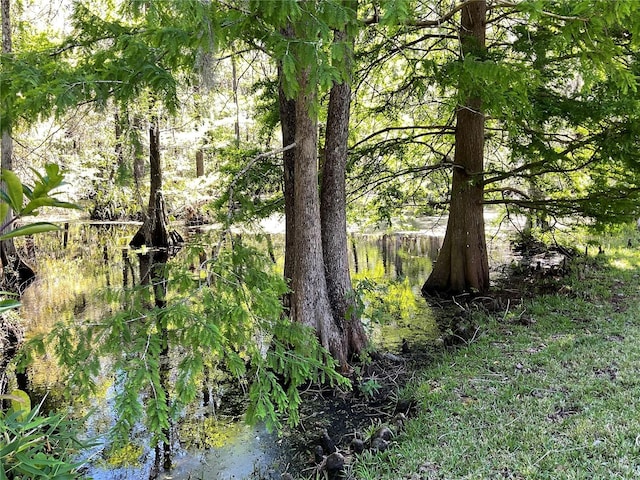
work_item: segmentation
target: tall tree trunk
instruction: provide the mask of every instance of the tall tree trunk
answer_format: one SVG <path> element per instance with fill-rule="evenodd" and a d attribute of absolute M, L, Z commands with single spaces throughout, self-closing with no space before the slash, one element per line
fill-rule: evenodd
<path fill-rule="evenodd" d="M 455 137 L 455 148 L 450 210 L 444 242 L 432 272 L 422 288 L 423 293 L 440 292 L 487 291 L 489 287 L 489 273 L 483 214 L 483 180 L 482 176 L 484 155 L 484 115 L 482 111 L 482 99 L 476 96 L 468 98 L 463 106 L 459 107 L 456 113 L 457 119 Z M 470 53 L 481 55 L 485 53 L 486 1 L 466 3 L 462 10 L 460 36 L 463 56 Z"/>
<path fill-rule="evenodd" d="M 317 117 L 313 110 L 316 87 L 308 84 L 309 70 L 305 69 L 299 74 L 300 92 L 296 99 L 296 113 L 294 183 L 294 214 L 295 218 L 294 247 L 294 271 L 292 281 L 292 293 L 291 318 L 313 328 L 316 332 L 322 345 L 327 348 L 343 369 L 347 368 L 347 351 L 341 330 L 334 321 L 327 291 L 322 246 L 318 176 L 317 147 Z"/>
<path fill-rule="evenodd" d="M 294 267 L 295 237 L 294 236 L 295 226 L 294 203 L 294 177 L 295 149 L 291 149 L 283 152 L 283 179 L 285 222 L 285 249 L 284 276 L 287 282 L 290 282 L 293 277 Z M 280 65 L 278 69 L 279 87 L 279 109 L 283 148 L 295 142 L 296 126 L 296 104 L 294 99 L 287 99 L 282 87 L 282 70 Z M 285 298 L 285 307 L 288 307 L 290 303 L 290 298 Z"/>
<path fill-rule="evenodd" d="M 150 189 L 148 207 L 143 224 L 129 244 L 137 248 L 145 245 L 152 248 L 148 253 L 139 255 L 140 265 L 140 285 L 150 285 L 155 307 L 159 309 L 156 322 L 161 341 L 162 347 L 157 358 L 161 385 L 160 400 L 164 399 L 168 409 L 170 400 L 169 385 L 169 347 L 167 321 L 163 311 L 166 306 L 166 266 L 171 239 L 167 226 L 162 188 L 163 182 L 160 149 L 160 127 L 157 115 L 152 114 L 150 118 L 149 132 Z M 159 444 L 155 450 L 157 463 L 162 456 L 164 470 L 170 470 L 172 463 L 171 434 L 171 425 L 163 430 L 163 434 L 167 440 L 163 442 L 161 449 Z"/>
<path fill-rule="evenodd" d="M 35 277 L 35 271 L 22 260 L 15 247 L 13 239 L 0 241 L 0 259 L 2 266 L 2 289 L 20 293 Z M 13 170 L 13 149 L 12 128 L 9 121 L 1 133 L 0 148 L 1 170 Z M 8 54 L 12 52 L 12 46 L 10 0 L 0 0 L 0 11 L 2 19 L 2 54 Z M 10 209 L 6 217 L 0 220 L 0 233 L 8 233 L 14 213 Z M 3 182 L 0 189 L 6 189 Z"/>
<path fill-rule="evenodd" d="M 343 341 L 347 342 L 347 351 L 349 356 L 361 354 L 367 344 L 367 337 L 357 312 L 349 268 L 346 223 L 346 189 L 345 185 L 347 156 L 348 130 L 349 125 L 351 88 L 347 81 L 339 84 L 334 84 L 331 90 L 327 115 L 325 154 L 322 171 L 321 210 L 322 241 L 327 288 L 335 322 L 342 329 Z M 334 41 L 346 41 L 346 33 L 336 31 Z"/>
<path fill-rule="evenodd" d="M 150 188 L 148 208 L 145 217 L 145 221 L 130 243 L 133 247 L 139 247 L 143 245 L 159 248 L 168 248 L 170 244 L 170 238 L 166 222 L 166 215 L 162 190 L 162 174 L 160 150 L 160 135 L 159 122 L 156 115 L 152 115 L 150 120 L 149 131 Z"/>
<path fill-rule="evenodd" d="M 235 57 L 231 56 L 232 74 L 232 87 L 235 110 L 234 130 L 235 136 L 235 146 L 238 147 L 240 146 L 240 124 L 239 120 L 240 114 L 240 110 L 238 94 L 238 84 L 237 71 Z"/>

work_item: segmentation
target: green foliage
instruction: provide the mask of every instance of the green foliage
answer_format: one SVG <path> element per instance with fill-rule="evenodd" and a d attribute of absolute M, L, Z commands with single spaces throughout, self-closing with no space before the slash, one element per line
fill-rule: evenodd
<path fill-rule="evenodd" d="M 8 395 L 0 395 L 0 400 L 9 400 L 11 403 L 11 411 L 18 414 L 17 419 L 20 421 L 24 421 L 28 416 L 32 409 L 31 406 L 31 402 L 30 398 L 27 393 L 21 390 L 14 390 Z"/>
<path fill-rule="evenodd" d="M 88 394 L 95 388 L 94 381 L 106 363 L 114 377 L 115 409 L 114 445 L 123 443 L 136 423 L 143 420 L 151 433 L 153 444 L 165 440 L 164 433 L 171 422 L 179 420 L 186 408 L 198 398 L 206 371 L 216 370 L 224 373 L 224 378 L 248 387 L 249 408 L 246 417 L 251 421 L 264 421 L 269 428 L 278 428 L 284 415 L 293 423 L 298 421 L 297 413 L 300 402 L 298 388 L 305 383 L 318 381 L 343 384 L 347 381 L 335 371 L 335 365 L 328 352 L 320 346 L 314 334 L 283 316 L 281 297 L 287 290 L 280 274 L 274 273 L 271 261 L 248 246 L 239 238 L 235 238 L 213 258 L 202 263 L 203 247 L 195 247 L 181 254 L 181 258 L 167 264 L 167 305 L 162 308 L 152 307 L 149 285 L 109 293 L 110 299 L 121 306 L 116 314 L 100 321 L 84 325 L 59 323 L 45 338 L 34 338 L 33 343 L 54 352 L 63 368 L 68 372 L 69 386 L 80 394 Z M 198 265 L 194 271 L 183 267 L 193 263 Z"/>
<path fill-rule="evenodd" d="M 350 29 L 353 35 L 357 27 L 356 12 L 349 1 L 300 2 L 289 0 L 283 2 L 253 1 L 239 9 L 214 2 L 206 3 L 191 0 L 178 2 L 127 2 L 117 12 L 82 2 L 75 2 L 72 20 L 74 31 L 61 45 L 50 45 L 42 52 L 31 51 L 17 52 L 2 63 L 8 74 L 3 76 L 1 104 L 4 121 L 9 125 L 21 114 L 29 121 L 51 113 L 62 114 L 67 109 L 81 102 L 92 102 L 103 107 L 112 98 L 123 105 L 149 92 L 173 113 L 179 106 L 177 89 L 181 72 L 192 70 L 200 53 L 224 48 L 239 40 L 252 45 L 259 44 L 283 65 L 285 93 L 292 98 L 298 92 L 301 73 L 309 69 L 309 85 L 318 85 L 326 91 L 337 80 L 349 78 L 344 64 L 345 44 L 332 44 L 333 30 Z"/>
<path fill-rule="evenodd" d="M 321 2 L 288 0 L 277 2 L 255 0 L 248 3 L 242 12 L 232 11 L 221 13 L 235 20 L 230 34 L 249 43 L 260 42 L 273 58 L 281 62 L 283 75 L 283 88 L 287 98 L 294 98 L 300 90 L 300 81 L 303 74 L 309 74 L 307 85 L 311 88 L 318 87 L 326 92 L 335 81 L 349 80 L 348 64 L 344 60 L 344 49 L 349 47 L 343 43 L 333 43 L 333 30 L 346 30 L 353 36 L 359 27 L 353 2 L 338 0 L 329 0 Z"/>
<path fill-rule="evenodd" d="M 0 301 L 0 314 L 1 314 L 7 311 L 13 310 L 19 307 L 22 304 L 18 301 L 13 299 L 4 299 Z M 11 295 L 15 295 L 15 293 L 9 292 L 0 291 L 0 295 L 4 296 Z"/>
<path fill-rule="evenodd" d="M 384 11 L 380 20 L 381 24 L 386 25 L 396 25 L 407 21 L 410 19 L 415 8 L 411 0 L 388 0 L 383 2 Z"/>
<path fill-rule="evenodd" d="M 74 81 L 79 79 L 74 77 L 68 64 L 64 62 L 60 62 L 50 56 L 50 51 L 36 50 L 0 55 L 0 63 L 2 67 L 2 75 L 0 75 L 0 131 L 7 131 L 21 119 L 32 121 L 42 118 L 54 113 L 62 114 L 64 110 L 77 102 L 76 89 L 71 87 Z M 45 41 L 41 46 L 47 45 Z"/>
<path fill-rule="evenodd" d="M 0 399 L 10 400 L 12 405 L 8 412 L 0 412 L 0 479 L 38 478 L 49 479 L 77 479 L 77 469 L 83 464 L 73 462 L 72 455 L 88 445 L 79 441 L 77 437 L 76 423 L 66 420 L 63 415 L 40 415 L 41 404 L 31 410 L 31 401 L 26 393 L 17 389 L 9 395 L 0 395 Z M 5 183 L 6 191 L 0 191 L 0 218 L 5 219 L 10 208 L 16 215 L 11 222 L 18 218 L 37 215 L 41 207 L 78 208 L 74 205 L 57 199 L 50 194 L 63 183 L 63 174 L 57 165 L 51 164 L 45 166 L 45 175 L 33 170 L 37 178 L 32 188 L 23 184 L 11 170 L 2 170 L 1 179 Z M 10 232 L 0 236 L 1 240 L 53 230 L 58 226 L 47 222 L 39 222 L 14 229 Z M 13 299 L 1 299 L 0 304 L 0 314 L 20 307 L 20 302 Z M 0 292 L 3 296 L 12 294 L 8 292 Z"/>
<path fill-rule="evenodd" d="M 6 190 L 0 192 L 0 218 L 5 219 L 9 210 L 13 210 L 15 215 L 8 224 L 3 226 L 4 230 L 18 219 L 27 216 L 35 216 L 39 214 L 39 209 L 46 207 L 54 207 L 70 209 L 80 208 L 74 204 L 59 200 L 51 196 L 58 187 L 62 184 L 64 176 L 58 165 L 49 163 L 45 168 L 45 174 L 43 175 L 32 169 L 37 178 L 32 188 L 23 184 L 14 172 L 6 169 L 2 171 L 0 178 L 6 186 Z M 57 229 L 57 225 L 47 222 L 37 222 L 16 228 L 0 236 L 0 240 L 40 233 Z M 26 197 L 26 205 L 24 202 Z"/>
<path fill-rule="evenodd" d="M 5 183 L 5 189 L 0 191 L 0 218 L 4 222 L 9 219 L 3 226 L 3 230 L 9 229 L 18 219 L 28 216 L 35 216 L 39 214 L 39 209 L 46 207 L 54 207 L 70 209 L 80 208 L 73 204 L 59 200 L 52 196 L 56 188 L 62 185 L 64 176 L 58 165 L 49 164 L 45 166 L 44 175 L 32 169 L 37 178 L 32 187 L 22 183 L 13 171 L 4 169 L 0 175 L 0 179 Z M 36 222 L 11 229 L 0 236 L 0 240 L 10 239 L 21 236 L 31 235 L 59 229 L 55 224 L 48 222 Z M 19 300 L 2 298 L 0 302 L 0 313 L 17 308 L 21 305 Z M 1 296 L 14 295 L 8 292 L 0 292 Z M 6 217 L 11 210 L 15 213 L 12 217 Z"/>
<path fill-rule="evenodd" d="M 280 117 L 278 99 L 278 84 L 277 79 L 266 78 L 255 83 L 252 87 L 252 92 L 256 98 L 256 114 L 260 127 L 260 138 L 270 139 L 279 125 Z"/>
<path fill-rule="evenodd" d="M 300 420 L 298 411 L 301 400 L 298 389 L 307 383 L 318 382 L 348 386 L 349 382 L 335 371 L 336 364 L 328 352 L 319 345 L 315 331 L 287 319 L 283 319 L 272 325 L 273 332 L 269 348 L 264 356 L 256 355 L 251 365 L 251 374 L 252 383 L 249 393 L 250 406 L 247 412 L 247 417 L 251 422 L 263 421 L 268 429 L 279 429 L 281 425 L 280 417 L 286 415 L 291 426 L 297 425 Z"/>
<path fill-rule="evenodd" d="M 487 200 L 523 212 L 545 209 L 558 215 L 579 214 L 610 221 L 635 217 L 639 184 L 637 164 L 638 40 L 640 29 L 632 1 L 571 0 L 522 2 L 491 7 L 487 33 L 487 50 L 460 56 L 457 13 L 453 16 L 450 2 L 422 2 L 394 0 L 360 4 L 361 14 L 376 20 L 364 29 L 356 14 L 356 2 L 340 0 L 310 1 L 249 1 L 242 5 L 188 0 L 179 2 L 126 2 L 117 8 L 110 4 L 77 2 L 73 19 L 74 33 L 58 46 L 47 40 L 35 44 L 36 34 L 18 44 L 22 49 L 2 59 L 3 74 L 0 80 L 0 121 L 8 126 L 22 118 L 29 121 L 52 113 L 59 116 L 79 103 L 94 102 L 103 107 L 113 99 L 122 106 L 147 98 L 164 103 L 170 113 L 178 110 L 181 87 L 191 87 L 193 68 L 203 56 L 226 52 L 227 48 L 259 48 L 282 66 L 285 93 L 291 98 L 299 92 L 302 75 L 308 70 L 310 86 L 324 92 L 336 81 L 351 80 L 351 41 L 336 41 L 335 31 L 346 31 L 348 39 L 357 38 L 353 110 L 350 185 L 355 210 L 373 207 L 380 219 L 392 219 L 400 209 L 412 214 L 430 212 L 449 202 L 448 184 L 451 166 L 453 113 L 469 96 L 480 96 L 487 121 Z M 276 122 L 276 83 L 263 81 L 264 93 L 272 97 L 264 109 L 265 133 L 271 133 Z M 102 199 L 105 211 L 120 207 L 121 203 L 108 196 Z M 538 199 L 527 198 L 530 184 L 540 186 Z M 442 23 L 427 20 L 442 17 Z"/>
<path fill-rule="evenodd" d="M 367 397 L 371 399 L 375 398 L 375 397 L 382 387 L 379 381 L 375 378 L 369 378 L 361 382 L 358 386 L 359 390 Z"/>
<path fill-rule="evenodd" d="M 486 31 L 487 49 L 461 55 L 456 21 L 450 21 L 451 5 L 446 2 L 412 3 L 409 19 L 404 21 L 398 10 L 396 23 L 385 14 L 406 2 L 383 3 L 381 24 L 364 32 L 361 45 L 356 46 L 358 99 L 354 104 L 351 135 L 355 143 L 349 172 L 357 209 L 376 207 L 381 217 L 391 218 L 415 205 L 415 211 L 427 212 L 448 202 L 451 194 L 447 189 L 453 150 L 452 123 L 454 111 L 470 97 L 480 98 L 486 121 L 485 182 L 488 204 L 503 205 L 518 213 L 564 216 L 581 215 L 603 222 L 626 221 L 639 215 L 637 197 L 640 185 L 637 142 L 638 82 L 638 16 L 633 14 L 633 2 L 573 1 L 539 1 L 491 8 Z M 428 26 L 419 28 L 412 24 L 423 19 Z M 427 21 L 440 15 L 442 23 Z"/>
<path fill-rule="evenodd" d="M 13 408 L 6 412 L 0 412 L 0 479 L 19 479 L 23 478 L 69 480 L 78 478 L 78 470 L 82 463 L 73 461 L 73 456 L 80 450 L 88 446 L 87 442 L 83 442 L 78 439 L 76 426 L 78 421 L 71 421 L 61 414 L 42 416 L 40 412 L 41 404 L 32 409 L 23 407 L 24 402 L 16 401 L 21 407 Z"/>
<path fill-rule="evenodd" d="M 214 210 L 218 215 L 218 221 L 224 225 L 246 222 L 256 218 L 265 218 L 281 208 L 282 200 L 281 184 L 282 178 L 282 166 L 280 160 L 274 156 L 263 156 L 263 152 L 257 149 L 244 149 L 232 147 L 217 149 L 215 155 L 221 160 L 219 169 L 221 176 L 219 186 L 222 192 L 212 205 Z"/>

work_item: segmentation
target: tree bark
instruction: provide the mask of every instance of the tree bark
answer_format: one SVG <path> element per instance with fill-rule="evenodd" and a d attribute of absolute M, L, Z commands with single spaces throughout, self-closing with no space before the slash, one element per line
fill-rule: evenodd
<path fill-rule="evenodd" d="M 143 225 L 131 240 L 130 245 L 140 248 L 143 244 L 149 247 L 166 248 L 170 247 L 170 237 L 166 222 L 166 215 L 162 190 L 162 171 L 161 167 L 159 122 L 157 116 L 152 115 L 150 120 L 149 133 L 150 186 L 150 190 L 148 208 Z"/>
<path fill-rule="evenodd" d="M 291 149 L 283 152 L 283 185 L 285 220 L 285 248 L 284 277 L 288 283 L 293 279 L 295 243 L 294 235 L 295 227 L 294 202 L 294 179 L 295 149 Z M 295 100 L 287 99 L 282 87 L 282 71 L 280 65 L 278 69 L 279 87 L 279 109 L 283 148 L 295 142 L 296 126 L 296 107 Z M 290 301 L 287 297 L 285 300 L 285 307 L 289 307 Z"/>
<path fill-rule="evenodd" d="M 132 131 L 133 149 L 133 174 L 137 197 L 137 198 L 141 207 L 143 202 L 142 199 L 141 188 L 145 167 L 144 154 L 141 139 L 142 125 L 143 121 L 141 116 L 136 113 L 133 117 Z"/>
<path fill-rule="evenodd" d="M 112 173 L 117 174 L 121 177 L 125 170 L 125 162 L 123 148 L 123 142 L 122 138 L 123 130 L 123 119 L 121 119 L 119 114 L 117 110 L 114 114 L 114 125 L 115 143 L 114 152 L 116 156 L 117 166 L 116 170 Z"/>
<path fill-rule="evenodd" d="M 204 176 L 204 150 L 203 148 L 199 148 L 196 152 L 195 156 L 196 162 L 196 177 L 200 177 Z"/>
<path fill-rule="evenodd" d="M 167 226 L 162 188 L 163 182 L 160 149 L 160 129 L 158 117 L 153 113 L 150 118 L 149 135 L 150 187 L 148 208 L 143 224 L 131 240 L 130 245 L 138 248 L 144 245 L 151 247 L 149 252 L 139 255 L 140 269 L 140 284 L 150 286 L 155 306 L 159 311 L 156 318 L 157 330 L 160 337 L 162 346 L 157 359 L 159 367 L 160 383 L 167 406 L 170 404 L 169 378 L 169 348 L 167 320 L 163 310 L 166 306 L 167 283 L 166 268 L 172 239 Z M 163 442 L 162 447 L 156 446 L 156 462 L 162 457 L 164 470 L 170 470 L 172 463 L 171 434 L 171 426 L 162 430 L 167 440 Z"/>
<path fill-rule="evenodd" d="M 444 242 L 432 272 L 422 288 L 423 293 L 441 292 L 458 293 L 466 291 L 486 292 L 489 288 L 489 273 L 483 214 L 483 180 L 482 175 L 484 159 L 484 115 L 482 111 L 482 99 L 476 95 L 468 98 L 463 106 L 459 107 L 456 114 L 455 148 L 450 210 Z M 486 1 L 467 3 L 462 10 L 460 37 L 463 56 L 469 53 L 480 55 L 485 53 Z"/>
<path fill-rule="evenodd" d="M 240 120 L 239 122 L 240 114 L 240 110 L 238 94 L 238 84 L 237 71 L 235 57 L 231 56 L 232 74 L 232 88 L 235 110 L 234 130 L 235 136 L 235 146 L 238 147 L 240 146 Z"/>
<path fill-rule="evenodd" d="M 299 75 L 300 90 L 295 103 L 296 122 L 295 139 L 296 140 L 294 174 L 294 213 L 295 219 L 294 244 L 294 271 L 292 281 L 291 316 L 293 320 L 312 327 L 316 332 L 322 345 L 328 350 L 343 369 L 347 368 L 347 352 L 341 331 L 334 321 L 327 291 L 322 244 L 318 179 L 317 144 L 317 118 L 313 106 L 315 99 L 316 86 L 308 86 L 309 69 L 304 69 Z"/>
<path fill-rule="evenodd" d="M 345 182 L 346 176 L 347 152 L 351 89 L 347 81 L 332 86 L 328 107 L 325 146 L 325 157 L 322 170 L 321 213 L 322 241 L 326 279 L 329 297 L 335 322 L 342 331 L 348 356 L 359 355 L 367 346 L 367 337 L 357 312 L 349 268 L 346 223 L 346 189 Z M 335 32 L 335 41 L 345 41 L 346 35 L 342 32 Z"/>
<path fill-rule="evenodd" d="M 15 247 L 13 239 L 0 241 L 0 259 L 2 267 L 2 289 L 19 293 L 34 280 L 35 276 L 33 269 L 22 260 Z M 13 148 L 12 129 L 10 121 L 5 123 L 4 129 L 1 133 L 0 148 L 0 164 L 2 170 L 13 170 Z M 2 53 L 7 54 L 12 52 L 11 18 L 10 11 L 10 0 L 0 0 L 0 11 L 2 19 Z M 10 209 L 5 218 L 0 220 L 1 229 L 0 233 L 8 233 L 14 213 Z M 6 189 L 3 182 L 0 188 Z"/>

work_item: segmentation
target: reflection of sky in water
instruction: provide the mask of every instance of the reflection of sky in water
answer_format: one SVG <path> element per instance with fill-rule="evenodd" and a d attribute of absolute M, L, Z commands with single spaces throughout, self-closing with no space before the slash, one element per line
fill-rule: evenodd
<path fill-rule="evenodd" d="M 117 309 L 117 305 L 107 303 L 95 293 L 130 282 L 137 263 L 135 256 L 124 249 L 138 226 L 132 225 L 92 225 L 79 223 L 70 225 L 68 245 L 63 246 L 63 233 L 58 231 L 35 238 L 38 280 L 25 294 L 22 313 L 32 332 L 47 332 L 56 321 L 95 320 Z M 420 288 L 427 277 L 442 241 L 441 235 L 418 233 L 383 234 L 349 234 L 349 255 L 354 283 L 368 280 L 384 287 L 376 293 L 388 304 L 384 323 L 369 322 L 372 341 L 384 349 L 397 351 L 403 339 L 416 344 L 433 342 L 439 335 L 433 315 L 420 293 Z M 257 468 L 268 478 L 268 465 L 273 459 L 272 450 L 278 441 L 262 430 L 235 423 L 215 422 L 213 417 L 188 417 L 181 429 L 184 445 L 198 445 L 217 446 L 205 452 L 194 450 L 189 454 L 176 444 L 174 462 L 175 468 L 171 475 L 162 478 L 248 478 Z M 88 425 L 88 434 L 94 438 L 103 438 L 102 442 L 85 454 L 95 459 L 88 474 L 98 480 L 149 478 L 153 454 L 143 427 L 139 424 L 132 435 L 133 445 L 141 451 L 139 467 L 106 468 L 102 453 L 106 443 L 104 436 L 113 422 L 113 380 L 103 379 L 98 396 L 76 407 L 83 414 L 93 407 L 95 412 Z M 36 392 L 49 392 L 49 402 L 62 402 L 61 388 L 56 386 L 64 383 L 52 357 L 37 360 L 29 372 Z M 254 239 L 272 253 L 278 269 L 282 270 L 284 237 L 281 233 Z M 218 239 L 196 236 L 195 241 L 209 252 Z M 270 454 L 263 452 L 269 446 Z"/>
<path fill-rule="evenodd" d="M 280 478 L 280 474 L 275 472 L 277 468 L 272 464 L 275 460 L 274 456 L 277 444 L 277 436 L 267 433 L 262 427 L 252 427 L 237 423 L 227 424 L 218 422 L 217 428 L 213 428 L 210 433 L 214 436 L 213 443 L 223 441 L 225 444 L 194 455 L 184 455 L 176 460 L 176 466 L 170 475 L 159 476 L 163 479 L 188 479 L 243 479 L 248 478 L 253 474 L 260 474 L 255 478 Z"/>
<path fill-rule="evenodd" d="M 173 459 L 173 470 L 169 473 L 161 473 L 157 478 L 178 480 L 195 479 L 248 479 L 254 474 L 259 474 L 259 478 L 280 478 L 280 474 L 276 474 L 276 460 L 277 438 L 260 427 L 251 427 L 239 422 L 216 422 L 206 433 L 199 441 L 216 447 L 203 450 L 176 448 Z M 152 468 L 153 450 L 145 443 L 138 465 L 132 466 L 110 468 L 101 463 L 95 463 L 84 473 L 95 480 L 136 480 L 148 478 Z M 142 442 L 146 441 L 142 438 L 138 438 Z"/>

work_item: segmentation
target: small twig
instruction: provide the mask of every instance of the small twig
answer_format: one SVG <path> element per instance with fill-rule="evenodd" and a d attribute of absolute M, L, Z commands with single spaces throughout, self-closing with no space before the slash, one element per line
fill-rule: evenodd
<path fill-rule="evenodd" d="M 507 321 L 506 320 L 506 318 L 509 312 L 510 304 L 510 299 L 507 299 L 507 304 L 503 317 L 503 322 Z"/>
<path fill-rule="evenodd" d="M 457 301 L 455 296 L 452 296 L 452 300 L 455 305 L 457 306 L 462 310 L 466 312 L 467 310 L 468 309 L 464 307 Z"/>
<path fill-rule="evenodd" d="M 582 450 L 588 448 L 586 445 L 582 445 L 584 446 L 573 447 L 575 448 L 561 449 L 554 449 L 548 450 L 539 458 L 533 464 L 533 466 L 537 466 L 541 461 L 549 455 L 554 453 L 558 453 L 571 451 Z"/>
<path fill-rule="evenodd" d="M 477 326 L 472 337 L 467 341 L 465 343 L 468 345 L 474 342 L 476 338 L 478 333 L 480 330 L 480 326 Z"/>

